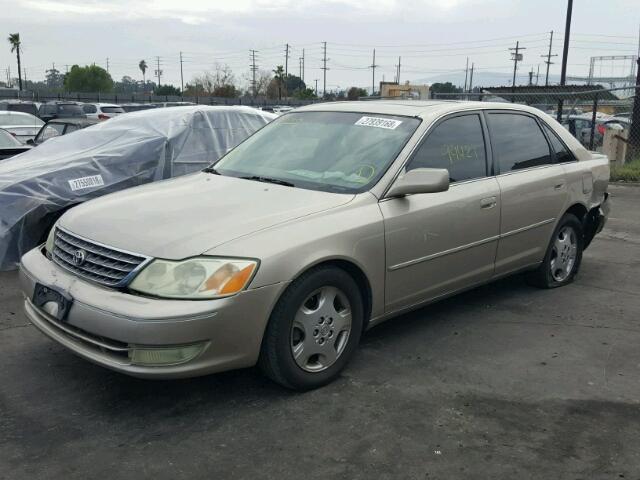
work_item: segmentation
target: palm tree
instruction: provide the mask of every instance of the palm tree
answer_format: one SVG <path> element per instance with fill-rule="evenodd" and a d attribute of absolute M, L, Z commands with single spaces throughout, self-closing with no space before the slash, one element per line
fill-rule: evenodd
<path fill-rule="evenodd" d="M 139 68 L 142 72 L 143 76 L 143 92 L 145 91 L 146 83 L 146 76 L 145 78 L 146 69 L 148 68 L 145 60 L 141 60 L 139 63 Z"/>
<path fill-rule="evenodd" d="M 284 69 L 282 65 L 279 65 L 273 72 L 275 75 L 275 80 L 276 78 L 278 84 L 278 88 L 279 100 L 283 99 L 282 98 L 282 86 L 284 75 Z"/>
<path fill-rule="evenodd" d="M 11 46 L 11 50 L 12 54 L 15 50 L 17 57 L 18 75 L 19 83 L 19 89 L 22 90 L 21 66 L 20 50 L 21 46 L 20 36 L 19 33 L 14 33 L 9 35 L 8 40 Z"/>

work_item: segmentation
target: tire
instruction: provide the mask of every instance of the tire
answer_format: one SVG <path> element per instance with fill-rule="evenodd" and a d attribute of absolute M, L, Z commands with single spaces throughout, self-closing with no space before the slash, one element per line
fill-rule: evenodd
<path fill-rule="evenodd" d="M 352 357 L 359 343 L 364 323 L 364 310 L 361 292 L 353 278 L 343 270 L 330 266 L 322 266 L 308 271 L 292 282 L 278 301 L 271 315 L 262 344 L 259 366 L 268 377 L 286 388 L 302 391 L 314 389 L 329 383 L 337 377 Z"/>
<path fill-rule="evenodd" d="M 543 261 L 537 269 L 529 274 L 527 279 L 530 284 L 540 288 L 557 288 L 571 283 L 577 274 L 581 263 L 584 246 L 584 237 L 582 224 L 574 214 L 564 214 L 553 233 Z"/>

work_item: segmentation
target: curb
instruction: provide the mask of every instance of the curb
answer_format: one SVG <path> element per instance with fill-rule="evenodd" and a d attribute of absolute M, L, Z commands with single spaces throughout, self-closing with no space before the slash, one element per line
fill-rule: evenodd
<path fill-rule="evenodd" d="M 608 185 L 619 186 L 636 187 L 640 187 L 640 182 L 636 182 L 616 181 L 610 181 Z"/>

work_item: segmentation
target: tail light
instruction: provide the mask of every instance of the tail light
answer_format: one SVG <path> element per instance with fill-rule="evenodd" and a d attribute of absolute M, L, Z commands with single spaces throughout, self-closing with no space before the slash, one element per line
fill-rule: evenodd
<path fill-rule="evenodd" d="M 101 120 L 106 120 L 110 118 L 109 116 L 101 113 L 101 114 L 98 115 L 98 119 Z"/>
<path fill-rule="evenodd" d="M 598 125 L 597 124 L 597 129 L 599 133 L 599 134 L 604 135 L 605 131 L 605 126 L 602 124 Z"/>

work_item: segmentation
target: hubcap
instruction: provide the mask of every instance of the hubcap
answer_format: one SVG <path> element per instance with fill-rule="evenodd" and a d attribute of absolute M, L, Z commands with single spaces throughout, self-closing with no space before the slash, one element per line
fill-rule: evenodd
<path fill-rule="evenodd" d="M 575 263 L 577 255 L 577 238 L 574 229 L 568 226 L 563 228 L 559 231 L 552 248 L 552 252 L 550 264 L 550 271 L 553 278 L 556 282 L 561 282 L 567 279 L 572 273 Z"/>
<path fill-rule="evenodd" d="M 317 372 L 327 369 L 336 362 L 346 347 L 351 329 L 352 317 L 349 301 L 344 293 L 335 287 L 325 286 L 310 294 L 297 311 L 291 330 L 291 349 L 294 360 L 299 367 L 308 372 Z"/>

